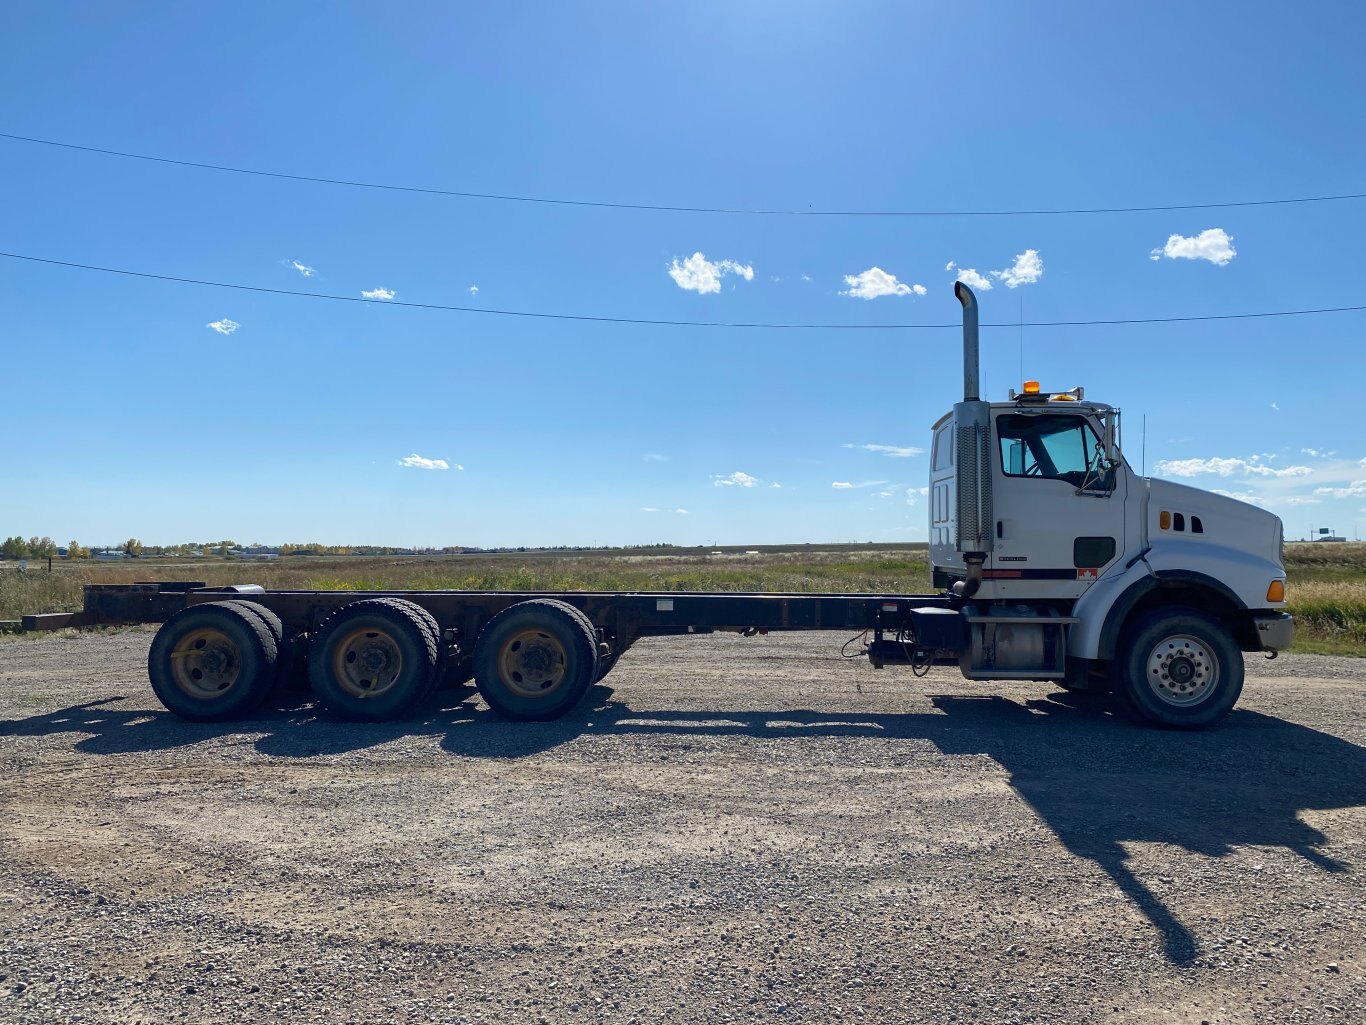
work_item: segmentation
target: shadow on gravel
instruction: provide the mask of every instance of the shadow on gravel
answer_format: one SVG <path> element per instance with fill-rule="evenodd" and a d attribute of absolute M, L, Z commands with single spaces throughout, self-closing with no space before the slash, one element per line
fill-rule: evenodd
<path fill-rule="evenodd" d="M 1251 711 L 1235 710 L 1216 730 L 1194 733 L 1145 729 L 1106 714 L 1097 698 L 1061 693 L 1023 703 L 1002 697 L 939 696 L 931 699 L 937 714 L 838 713 L 790 710 L 736 712 L 730 710 L 648 711 L 607 700 L 558 722 L 507 727 L 477 715 L 444 738 L 443 748 L 457 755 L 514 757 L 534 754 L 582 735 L 645 734 L 688 736 L 740 735 L 765 740 L 823 737 L 865 738 L 871 743 L 926 739 L 947 755 L 986 755 L 1010 773 L 1010 783 L 1073 854 L 1099 865 L 1161 935 L 1166 958 L 1176 965 L 1190 964 L 1200 953 L 1195 937 L 1153 890 L 1130 869 L 1124 843 L 1163 843 L 1216 859 L 1242 846 L 1285 847 L 1328 874 L 1346 871 L 1347 866 L 1320 850 L 1329 838 L 1300 819 L 1301 812 L 1366 806 L 1366 749 L 1326 733 Z"/>
<path fill-rule="evenodd" d="M 432 736 L 448 754 L 464 757 L 527 758 L 584 737 L 625 735 L 742 736 L 768 741 L 821 737 L 861 738 L 872 744 L 926 740 L 948 755 L 985 755 L 1003 765 L 1014 788 L 1073 854 L 1100 866 L 1161 934 L 1169 961 L 1188 965 L 1200 952 L 1194 935 L 1130 868 L 1124 843 L 1164 843 L 1215 859 L 1243 846 L 1283 846 L 1329 874 L 1348 867 L 1320 850 L 1329 838 L 1299 818 L 1306 811 L 1366 806 L 1366 749 L 1325 733 L 1248 710 L 1234 710 L 1218 729 L 1194 734 L 1137 728 L 1104 713 L 1094 698 L 1063 693 L 1023 702 L 996 696 L 935 696 L 930 714 L 838 713 L 803 710 L 739 711 L 709 709 L 657 711 L 631 708 L 599 684 L 575 712 L 552 723 L 508 723 L 466 701 L 468 690 L 447 691 L 407 720 L 376 724 L 329 722 L 306 700 L 250 720 L 224 724 L 189 724 L 162 712 L 119 708 L 120 697 L 0 723 L 0 737 L 79 734 L 76 750 L 101 755 L 171 749 L 236 735 L 272 757 L 306 758 L 374 747 L 402 737 Z"/>
<path fill-rule="evenodd" d="M 343 753 L 382 745 L 403 737 L 430 735 L 437 738 L 476 715 L 474 707 L 462 703 L 470 691 L 453 691 L 430 703 L 406 719 L 380 723 L 351 723 L 328 718 L 304 692 L 295 700 L 259 710 L 254 718 L 221 723 L 189 723 L 161 710 L 122 707 L 122 696 L 95 701 L 20 720 L 0 720 L 0 737 L 43 736 L 67 733 L 81 736 L 73 748 L 86 754 L 111 755 L 168 750 L 225 738 L 242 737 L 241 742 L 252 742 L 260 754 L 285 758 L 303 758 Z"/>
<path fill-rule="evenodd" d="M 1097 713 L 1086 699 L 1062 694 L 1021 703 L 1000 698 L 942 697 L 932 699 L 947 719 L 945 730 L 924 732 L 946 754 L 981 753 L 998 761 L 1010 774 L 1010 782 L 1072 853 L 1099 865 L 1162 935 L 1166 958 L 1178 965 L 1191 963 L 1200 953 L 1195 936 L 1129 866 L 1125 842 L 1170 844 L 1215 859 L 1245 846 L 1283 847 L 1328 873 L 1346 872 L 1348 866 L 1319 850 L 1329 838 L 1300 819 L 1301 812 L 1366 806 L 1366 749 L 1325 733 L 1248 710 L 1235 710 L 1219 729 L 1198 733 L 1146 730 Z"/>

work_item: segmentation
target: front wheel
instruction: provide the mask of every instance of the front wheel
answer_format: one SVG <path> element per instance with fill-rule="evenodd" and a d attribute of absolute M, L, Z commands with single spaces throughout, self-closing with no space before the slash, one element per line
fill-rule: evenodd
<path fill-rule="evenodd" d="M 1244 656 L 1225 627 L 1209 616 L 1189 607 L 1164 606 L 1147 613 L 1125 632 L 1121 645 L 1115 696 L 1122 711 L 1140 722 L 1189 729 L 1202 728 L 1214 724 L 1231 710 L 1241 693 L 1244 680 Z"/>

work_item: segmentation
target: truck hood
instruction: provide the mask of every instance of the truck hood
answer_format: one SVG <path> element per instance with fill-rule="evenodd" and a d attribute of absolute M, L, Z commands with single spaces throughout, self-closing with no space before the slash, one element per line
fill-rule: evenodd
<path fill-rule="evenodd" d="M 1208 540 L 1243 549 L 1283 568 L 1282 553 L 1283 527 L 1280 518 L 1266 510 L 1246 502 L 1193 487 L 1151 477 L 1149 483 L 1152 511 L 1149 522 L 1155 523 L 1158 510 L 1166 509 L 1200 517 Z"/>

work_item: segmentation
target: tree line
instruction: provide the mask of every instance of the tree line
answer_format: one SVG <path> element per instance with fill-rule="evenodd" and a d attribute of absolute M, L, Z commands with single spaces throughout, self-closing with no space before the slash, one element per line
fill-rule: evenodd
<path fill-rule="evenodd" d="M 195 542 L 173 545 L 144 545 L 140 539 L 130 537 L 120 545 L 87 547 L 74 540 L 68 542 L 63 553 L 52 539 L 46 536 L 25 538 L 15 535 L 0 542 L 0 557 L 7 560 L 40 559 L 63 557 L 73 560 L 91 559 L 95 552 L 120 552 L 127 557 L 183 557 L 216 556 L 227 558 L 244 553 L 244 546 L 233 540 Z M 612 550 L 612 546 L 568 546 L 484 548 L 465 546 L 428 547 L 424 546 L 327 545 L 312 542 L 308 543 L 287 543 L 274 547 L 257 545 L 245 546 L 247 552 L 264 551 L 285 556 L 368 556 L 477 554 L 487 552 L 571 551 Z M 631 547 L 650 548 L 674 548 L 672 544 L 659 543 Z"/>
<path fill-rule="evenodd" d="M 60 556 L 73 560 L 88 559 L 92 557 L 92 549 L 74 540 L 68 541 L 63 553 L 53 540 L 48 536 L 24 538 L 17 534 L 0 542 L 0 558 L 20 560 L 27 559 L 45 559 Z M 130 538 L 120 545 L 101 547 L 100 551 L 120 551 L 127 557 L 198 554 L 201 546 L 193 545 L 161 546 L 145 546 L 138 538 Z M 236 546 L 236 542 L 226 541 L 222 543 L 225 553 Z"/>

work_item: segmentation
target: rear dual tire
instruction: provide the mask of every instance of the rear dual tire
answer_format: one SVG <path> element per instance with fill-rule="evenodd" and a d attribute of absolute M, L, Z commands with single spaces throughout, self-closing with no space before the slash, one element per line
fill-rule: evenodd
<path fill-rule="evenodd" d="M 565 603 L 554 599 L 534 599 L 509 607 L 493 617 L 480 633 L 474 649 L 473 666 L 477 689 L 492 710 L 513 721 L 545 721 L 559 718 L 576 706 L 599 677 L 598 643 L 595 629 L 585 614 Z"/>
<path fill-rule="evenodd" d="M 270 696 L 278 681 L 279 645 L 267 619 L 251 603 L 230 601 L 193 605 L 175 614 L 157 631 L 148 654 L 148 674 L 154 693 L 167 709 L 183 719 L 198 722 L 215 722 L 246 717 Z"/>
<path fill-rule="evenodd" d="M 308 659 L 309 678 L 319 699 L 334 713 L 347 720 L 375 722 L 399 718 L 428 696 L 436 683 L 441 662 L 439 632 L 432 617 L 414 603 L 400 599 L 378 598 L 355 601 L 338 609 L 323 622 L 311 644 Z"/>

